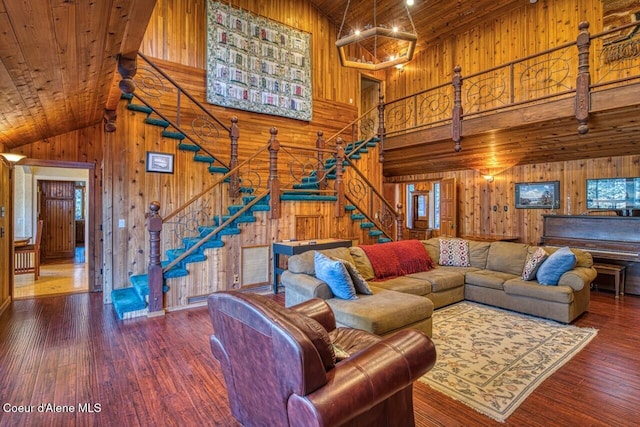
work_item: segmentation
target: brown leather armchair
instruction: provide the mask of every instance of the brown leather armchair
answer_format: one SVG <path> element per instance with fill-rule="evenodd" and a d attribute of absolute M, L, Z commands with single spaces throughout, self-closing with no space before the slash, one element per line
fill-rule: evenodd
<path fill-rule="evenodd" d="M 213 355 L 220 362 L 225 381 L 232 414 L 244 426 L 412 426 L 414 422 L 412 389 L 414 381 L 433 367 L 436 357 L 434 343 L 418 330 L 405 330 L 385 339 L 361 330 L 346 328 L 337 328 L 331 308 L 322 299 L 313 299 L 288 309 L 263 296 L 235 291 L 221 291 L 208 296 L 208 307 L 214 331 L 210 338 Z M 340 351 L 336 360 L 336 348 L 348 353 L 348 357 Z"/>

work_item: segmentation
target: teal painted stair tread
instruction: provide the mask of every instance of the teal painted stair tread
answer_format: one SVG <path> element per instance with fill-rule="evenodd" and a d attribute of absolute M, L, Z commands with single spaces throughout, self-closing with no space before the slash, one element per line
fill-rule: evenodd
<path fill-rule="evenodd" d="M 363 222 L 360 224 L 360 228 L 362 229 L 366 229 L 375 227 L 375 224 L 370 222 Z"/>
<path fill-rule="evenodd" d="M 361 159 L 361 158 L 360 154 L 356 153 L 357 154 L 350 155 L 349 158 L 352 159 Z"/>
<path fill-rule="evenodd" d="M 185 136 L 183 133 L 179 132 L 168 131 L 164 130 L 162 133 L 162 136 L 166 138 L 176 139 L 178 140 L 182 140 L 186 137 Z"/>
<path fill-rule="evenodd" d="M 130 103 L 130 104 L 127 105 L 127 109 L 131 110 L 132 111 L 141 112 L 143 113 L 150 114 L 154 111 L 151 108 L 144 105 Z"/>
<path fill-rule="evenodd" d="M 255 192 L 254 188 L 250 187 L 240 187 L 239 191 L 241 192 L 239 193 L 251 194 Z M 268 196 L 267 197 L 268 199 Z"/>
<path fill-rule="evenodd" d="M 188 275 L 190 273 L 186 269 L 180 266 L 180 264 L 177 264 L 164 273 L 163 275 L 165 279 L 170 278 L 183 277 Z M 161 265 L 164 269 L 168 264 L 169 266 L 170 261 L 166 260 L 161 262 Z"/>
<path fill-rule="evenodd" d="M 239 228 L 235 227 L 226 227 L 219 232 L 220 235 L 237 235 L 241 233 L 241 231 Z"/>
<path fill-rule="evenodd" d="M 319 184 L 316 182 L 304 182 L 302 183 L 298 183 L 293 185 L 294 190 L 295 189 L 306 189 L 315 190 L 319 189 Z"/>
<path fill-rule="evenodd" d="M 165 128 L 171 125 L 169 122 L 165 120 L 157 118 L 147 117 L 144 122 L 150 125 L 157 126 Z"/>
<path fill-rule="evenodd" d="M 215 162 L 215 158 L 209 155 L 201 154 L 196 154 L 193 159 L 194 161 L 207 163 L 211 163 Z"/>
<path fill-rule="evenodd" d="M 200 262 L 204 261 L 208 258 L 203 253 L 194 252 L 186 257 L 186 258 L 182 260 L 183 263 Z M 166 251 L 167 256 L 170 260 L 174 260 L 186 252 L 186 249 L 182 248 L 183 249 L 171 249 Z"/>
<path fill-rule="evenodd" d="M 134 99 L 133 98 L 133 94 L 131 93 L 122 93 L 121 95 L 121 99 L 130 100 Z"/>
<path fill-rule="evenodd" d="M 352 214 L 351 217 L 352 220 L 362 220 L 366 218 L 367 217 L 363 214 L 359 213 L 354 213 L 356 214 Z"/>
<path fill-rule="evenodd" d="M 387 237 L 380 237 L 377 239 L 378 243 L 387 243 L 392 241 L 393 240 Z"/>
<path fill-rule="evenodd" d="M 179 149 L 185 151 L 197 152 L 200 151 L 200 147 L 196 146 L 198 145 L 187 143 L 181 142 L 178 146 Z"/>
<path fill-rule="evenodd" d="M 369 236 L 375 237 L 380 236 L 384 234 L 381 230 L 370 230 L 368 234 L 369 234 Z"/>
<path fill-rule="evenodd" d="M 225 174 L 229 172 L 229 169 L 225 167 L 217 166 L 211 166 L 207 169 L 211 173 L 216 173 Z"/>
<path fill-rule="evenodd" d="M 315 195 L 311 194 L 303 195 L 295 193 L 285 193 L 280 196 L 280 200 L 287 201 L 334 201 L 338 200 L 336 196 L 322 195 Z"/>
<path fill-rule="evenodd" d="M 352 205 L 345 205 L 345 210 L 348 211 L 354 211 L 356 210 L 356 206 Z"/>
<path fill-rule="evenodd" d="M 147 306 L 146 301 L 142 299 L 134 287 L 128 287 L 126 288 L 116 289 L 111 292 L 111 297 L 114 309 L 119 319 L 123 319 L 125 313 L 145 309 Z"/>

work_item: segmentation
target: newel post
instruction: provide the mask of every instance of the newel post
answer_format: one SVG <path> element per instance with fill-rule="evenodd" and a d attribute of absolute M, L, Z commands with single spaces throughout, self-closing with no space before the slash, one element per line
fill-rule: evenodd
<path fill-rule="evenodd" d="M 378 126 L 378 130 L 377 132 L 379 140 L 379 162 L 382 163 L 384 162 L 384 136 L 386 133 L 384 116 L 384 112 L 385 108 L 384 99 L 383 95 L 379 95 L 378 114 L 378 119 L 379 121 Z"/>
<path fill-rule="evenodd" d="M 150 212 L 147 217 L 147 226 L 150 238 L 150 250 L 148 270 L 148 281 L 149 291 L 148 314 L 149 317 L 164 315 L 163 290 L 164 282 L 161 261 L 160 234 L 162 230 L 162 219 L 159 214 L 160 203 L 154 200 L 150 205 Z"/>
<path fill-rule="evenodd" d="M 454 147 L 454 151 L 457 152 L 461 151 L 461 138 L 462 117 L 463 111 L 462 107 L 461 92 L 462 85 L 461 68 L 459 65 L 454 68 L 454 76 L 452 82 L 454 89 L 454 105 L 452 113 L 452 139 L 455 143 Z"/>
<path fill-rule="evenodd" d="M 316 144 L 317 154 L 317 158 L 318 164 L 316 174 L 316 181 L 318 184 L 320 189 L 327 189 L 327 183 L 325 177 L 326 170 L 325 172 L 324 156 L 325 142 L 323 138 L 323 132 L 318 130 L 317 135 Z"/>
<path fill-rule="evenodd" d="M 280 143 L 276 136 L 278 132 L 277 128 L 273 127 L 270 130 L 271 136 L 269 142 L 270 161 L 269 170 L 269 179 L 268 183 L 270 192 L 270 219 L 280 219 L 280 183 L 278 177 L 278 168 L 277 164 L 278 160 L 278 152 L 280 147 Z"/>
<path fill-rule="evenodd" d="M 137 72 L 137 52 L 134 51 L 127 54 L 120 54 L 117 59 L 117 69 L 122 78 L 119 84 L 120 90 L 124 93 L 130 94 L 134 92 L 135 88 L 135 83 L 133 79 Z"/>
<path fill-rule="evenodd" d="M 334 216 L 337 217 L 342 217 L 345 212 L 345 199 L 343 179 L 343 164 L 345 156 L 345 153 L 343 145 L 343 141 L 341 138 L 337 138 L 336 142 L 337 146 L 336 159 L 335 166 L 336 164 L 336 177 L 335 181 L 334 188 L 336 192 L 337 200 L 336 200 Z"/>
<path fill-rule="evenodd" d="M 397 209 L 396 223 L 397 229 L 396 234 L 396 240 L 400 241 L 401 240 L 403 239 L 404 223 L 404 214 L 402 210 L 404 206 L 400 203 L 398 203 L 396 207 Z"/>
<path fill-rule="evenodd" d="M 589 56 L 590 42 L 589 23 L 584 21 L 579 24 L 579 34 L 577 38 L 578 57 L 579 61 L 578 66 L 578 72 L 576 84 L 576 101 L 575 110 L 576 118 L 579 122 L 578 131 L 579 135 L 588 133 L 589 129 L 588 125 L 589 119 L 590 101 L 589 91 L 590 85 Z"/>
<path fill-rule="evenodd" d="M 238 149 L 239 129 L 237 125 L 238 120 L 237 116 L 233 116 L 231 120 L 230 139 L 230 162 L 229 167 L 232 172 L 230 176 L 229 191 L 229 196 L 233 198 L 239 196 L 239 177 L 236 169 L 238 164 Z"/>

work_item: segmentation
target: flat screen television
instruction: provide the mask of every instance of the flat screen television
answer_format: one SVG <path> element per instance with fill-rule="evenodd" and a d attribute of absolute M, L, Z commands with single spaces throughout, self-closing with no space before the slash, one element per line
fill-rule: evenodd
<path fill-rule="evenodd" d="M 630 216 L 634 216 L 635 211 L 640 209 L 640 176 L 633 178 L 612 178 L 586 179 L 587 199 L 587 209 L 592 210 L 613 210 L 617 211 L 619 215 Z"/>

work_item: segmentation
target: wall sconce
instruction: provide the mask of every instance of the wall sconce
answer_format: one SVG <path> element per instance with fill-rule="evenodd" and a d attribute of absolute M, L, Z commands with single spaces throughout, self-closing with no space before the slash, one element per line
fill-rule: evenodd
<path fill-rule="evenodd" d="M 487 181 L 485 182 L 490 183 L 494 181 L 494 176 L 492 175 L 483 175 L 483 178 Z"/>
<path fill-rule="evenodd" d="M 1 156 L 12 165 L 18 162 L 27 156 L 21 154 L 15 153 L 0 153 L 0 157 Z"/>

